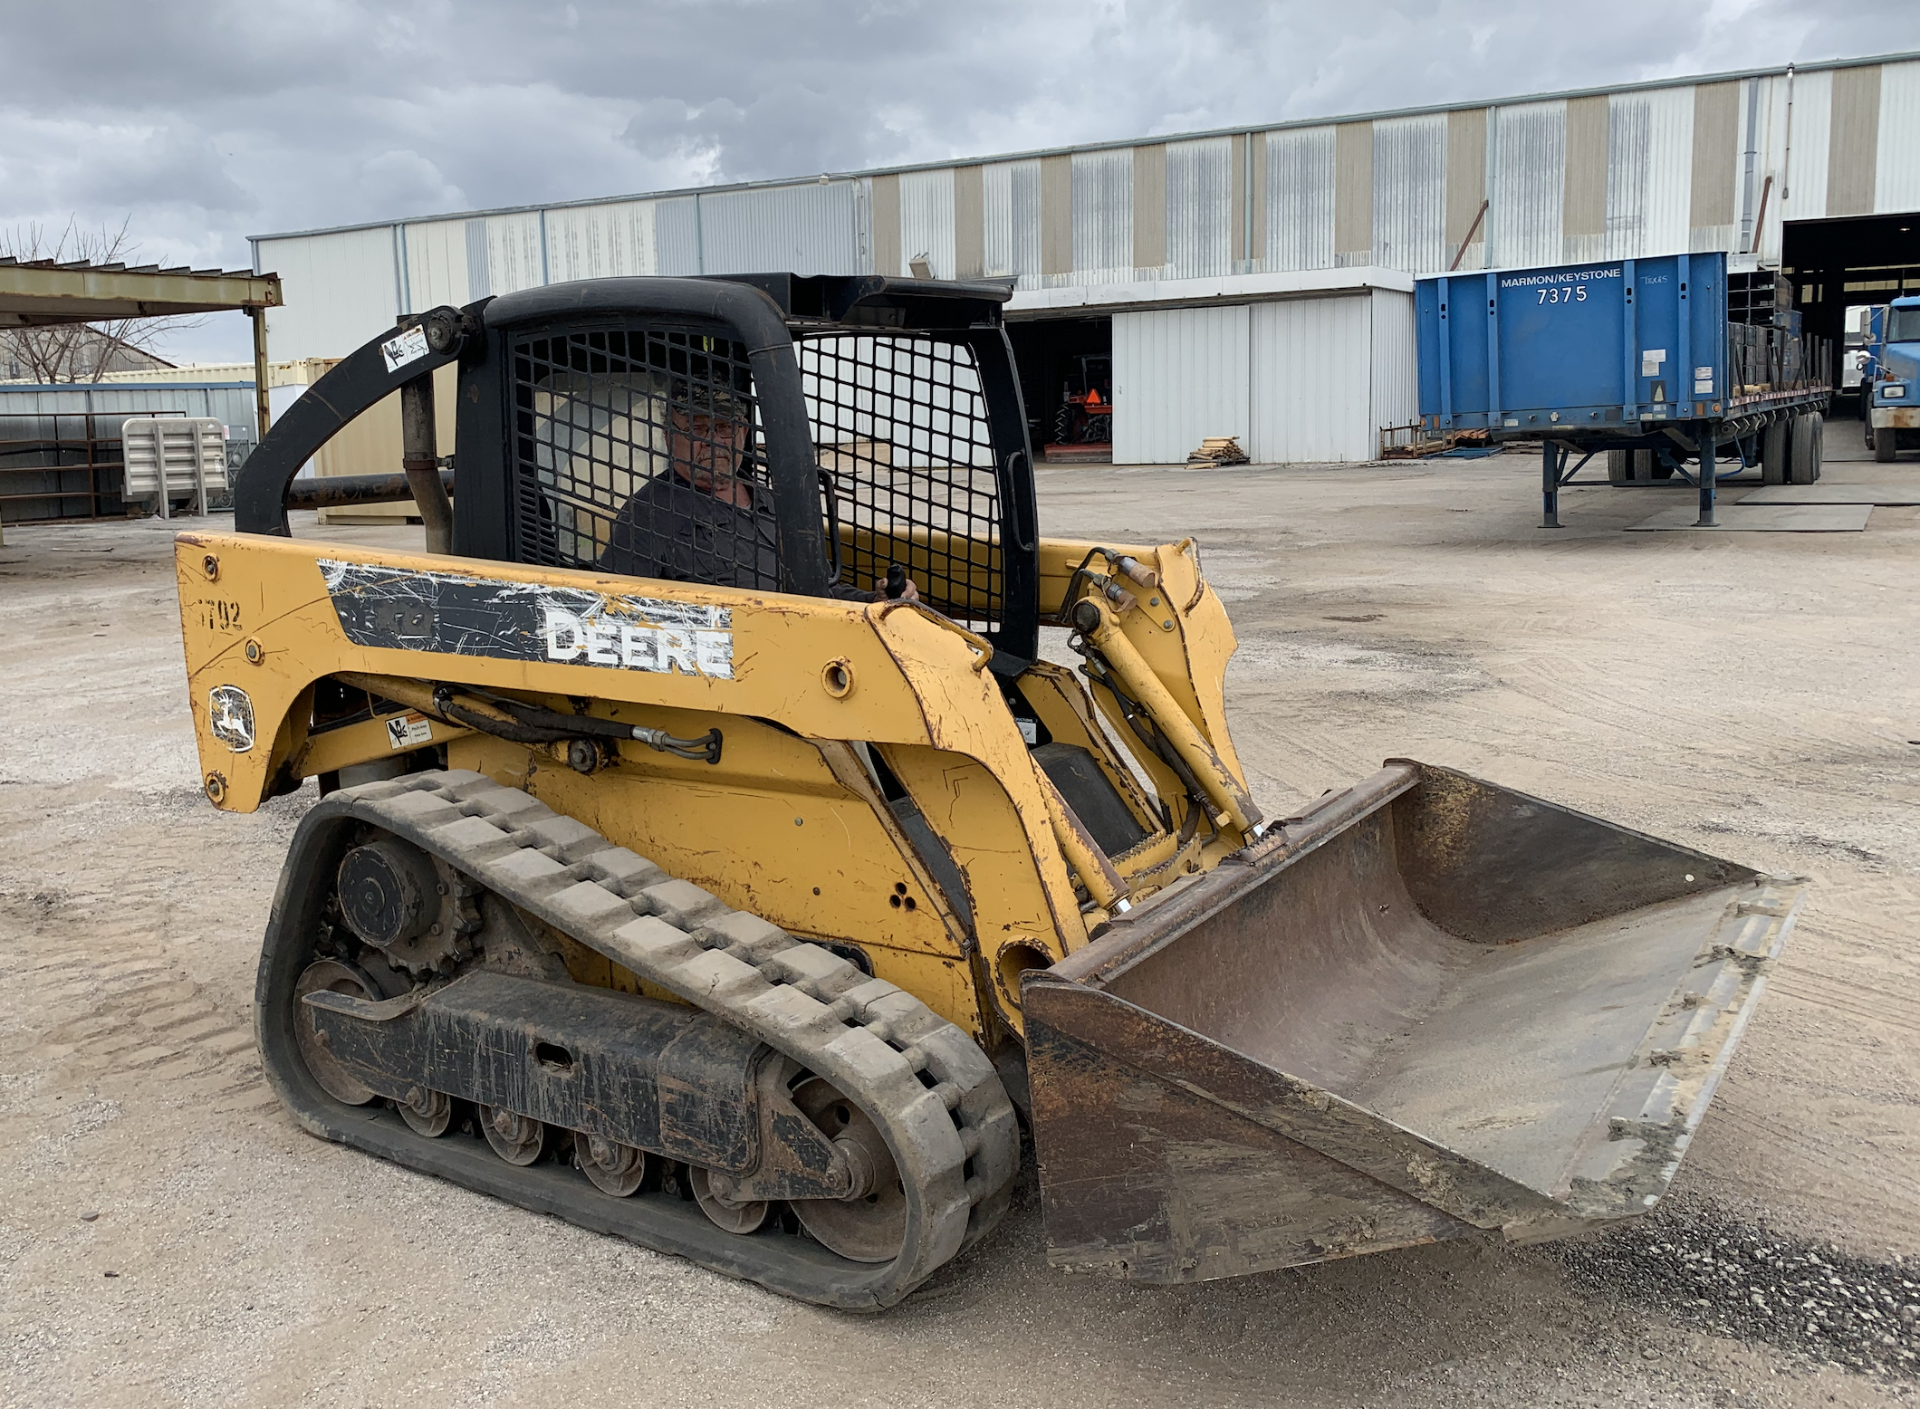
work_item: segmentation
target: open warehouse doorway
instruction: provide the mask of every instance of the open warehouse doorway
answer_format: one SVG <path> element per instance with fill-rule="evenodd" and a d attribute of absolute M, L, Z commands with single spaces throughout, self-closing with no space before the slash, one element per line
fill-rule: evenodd
<path fill-rule="evenodd" d="M 1844 386 L 1848 327 L 1850 308 L 1884 303 L 1904 295 L 1920 294 L 1920 212 L 1859 217 L 1787 222 L 1784 228 L 1782 268 L 1794 281 L 1796 306 L 1801 312 L 1806 333 L 1831 340 L 1836 392 L 1835 414 L 1859 416 L 1857 386 Z"/>
<path fill-rule="evenodd" d="M 1016 358 L 1031 443 L 1038 458 L 1053 462 L 1107 463 L 1112 461 L 1112 374 L 1113 318 L 1105 317 L 1010 319 L 1006 325 Z"/>

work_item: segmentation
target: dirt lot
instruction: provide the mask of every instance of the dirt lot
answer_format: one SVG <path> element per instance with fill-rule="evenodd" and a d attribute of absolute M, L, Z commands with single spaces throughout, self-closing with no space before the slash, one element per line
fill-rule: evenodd
<path fill-rule="evenodd" d="M 0 711 L 0 1109 L 12 1138 L 0 1152 L 0 1401 L 12 1405 L 466 1404 L 829 1405 L 1854 1405 L 1914 1402 L 1920 1328 L 1897 1313 L 1920 1293 L 1920 661 L 1920 510 L 1877 509 L 1865 534 L 1622 534 L 1673 490 L 1569 490 L 1559 533 L 1538 530 L 1533 461 L 1511 456 L 1439 465 L 1210 471 L 1086 468 L 1042 472 L 1042 515 L 1051 532 L 1148 540 L 1195 532 L 1241 636 L 1230 684 L 1238 744 L 1269 812 L 1282 812 L 1399 754 L 1454 765 L 1752 865 L 1815 877 L 1810 905 L 1661 1220 L 1566 1250 L 1452 1244 L 1169 1292 L 1047 1271 L 1032 1187 L 994 1238 L 886 1317 L 823 1313 L 303 1136 L 262 1087 L 248 1029 L 253 959 L 283 848 L 312 789 L 249 817 L 218 814 L 199 797 L 164 524 L 13 528 L 0 555 L 6 708 Z M 1830 465 L 1830 481 L 1912 477 L 1920 466 Z M 363 541 L 398 540 L 418 530 L 358 530 Z"/>

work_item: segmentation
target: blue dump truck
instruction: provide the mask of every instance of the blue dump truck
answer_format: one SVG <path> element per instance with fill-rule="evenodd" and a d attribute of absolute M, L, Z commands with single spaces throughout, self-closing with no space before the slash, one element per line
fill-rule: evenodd
<path fill-rule="evenodd" d="M 1880 463 L 1892 462 L 1900 449 L 1920 448 L 1920 297 L 1905 297 L 1871 311 L 1868 323 L 1868 360 L 1863 372 L 1861 392 L 1866 441 Z"/>
<path fill-rule="evenodd" d="M 1832 393 L 1831 353 L 1824 341 L 1803 336 L 1788 281 L 1772 271 L 1728 272 L 1725 254 L 1707 253 L 1513 270 L 1454 273 L 1421 279 L 1415 284 L 1419 391 L 1422 428 L 1433 435 L 1474 431 L 1490 442 L 1535 441 L 1541 443 L 1544 527 L 1559 528 L 1558 493 L 1597 454 L 1605 453 L 1611 483 L 1680 479 L 1698 488 L 1700 526 L 1713 527 L 1717 480 L 1757 468 L 1767 483 L 1809 483 L 1819 476 L 1825 415 Z"/>

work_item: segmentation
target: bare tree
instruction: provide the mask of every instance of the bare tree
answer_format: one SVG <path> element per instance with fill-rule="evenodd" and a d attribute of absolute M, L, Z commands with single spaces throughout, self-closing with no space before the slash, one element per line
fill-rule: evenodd
<path fill-rule="evenodd" d="M 0 369 L 11 363 L 18 370 L 11 373 L 40 383 L 97 382 L 108 372 L 153 363 L 164 364 L 155 350 L 168 332 L 201 325 L 198 317 L 112 319 L 88 324 L 65 324 L 0 330 Z M 0 233 L 0 258 L 11 257 L 23 263 L 37 261 L 107 265 L 131 263 L 139 245 L 129 237 L 130 215 L 117 230 L 104 225 L 97 230 L 82 228 L 73 216 L 58 238 L 49 242 L 44 228 L 36 223 Z"/>

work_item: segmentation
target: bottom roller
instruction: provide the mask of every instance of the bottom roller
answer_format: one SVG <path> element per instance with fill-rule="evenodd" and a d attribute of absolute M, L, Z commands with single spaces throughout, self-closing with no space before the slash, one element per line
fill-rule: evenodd
<path fill-rule="evenodd" d="M 1024 983 L 1033 1119 L 1051 1262 L 1157 1282 L 1198 1281 L 1496 1230 L 1517 1241 L 1554 1237 L 1647 1211 L 1665 1193 L 1793 922 L 1801 886 L 1441 768 L 1401 760 L 1276 830 L 1238 857 L 1114 923 L 1098 940 Z"/>

